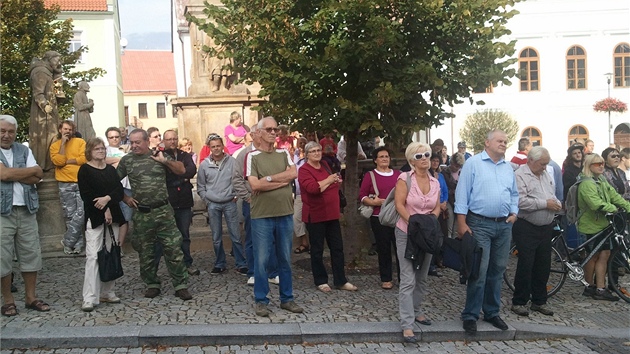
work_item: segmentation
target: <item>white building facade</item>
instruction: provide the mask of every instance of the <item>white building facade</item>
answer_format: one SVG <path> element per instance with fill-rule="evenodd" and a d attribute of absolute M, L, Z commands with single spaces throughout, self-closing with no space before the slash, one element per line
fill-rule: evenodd
<path fill-rule="evenodd" d="M 515 8 L 521 12 L 507 23 L 513 33 L 505 41 L 516 40 L 516 50 L 514 54 L 519 60 L 513 67 L 518 71 L 510 86 L 501 85 L 489 89 L 490 93 L 473 93 L 474 101 L 482 100 L 486 105 L 459 104 L 452 109 L 457 118 L 445 120 L 442 126 L 431 128 L 431 141 L 441 137 L 451 152 L 456 150 L 457 142 L 462 140 L 459 135 L 467 116 L 478 110 L 495 109 L 507 112 L 519 123 L 519 133 L 505 155 L 509 160 L 516 152 L 516 141 L 523 136 L 529 136 L 535 145 L 541 145 L 549 149 L 554 160 L 560 163 L 564 160 L 569 141 L 574 138 L 592 139 L 595 143 L 595 152 L 599 153 L 609 145 L 609 140 L 623 147 L 630 147 L 630 113 L 610 113 L 611 127 L 609 136 L 608 113 L 593 111 L 594 103 L 609 96 L 630 104 L 630 2 L 626 0 L 528 0 L 517 4 Z M 610 86 L 607 81 L 608 72 L 611 78 Z"/>

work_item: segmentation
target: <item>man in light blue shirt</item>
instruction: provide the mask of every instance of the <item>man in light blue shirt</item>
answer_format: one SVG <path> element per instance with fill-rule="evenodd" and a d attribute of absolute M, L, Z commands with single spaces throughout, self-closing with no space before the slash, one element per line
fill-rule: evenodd
<path fill-rule="evenodd" d="M 484 320 L 502 330 L 507 330 L 508 326 L 499 316 L 502 277 L 506 268 L 511 238 L 512 225 L 517 220 L 518 206 L 518 191 L 512 166 L 503 159 L 507 145 L 507 136 L 504 131 L 494 130 L 488 133 L 484 151 L 468 159 L 462 168 L 455 194 L 455 208 L 454 212 L 457 216 L 457 232 L 460 239 L 468 231 L 483 250 L 478 279 L 469 279 L 467 287 L 466 305 L 461 315 L 464 330 L 469 334 L 475 334 L 477 329 L 476 322 L 482 309 L 484 313 Z"/>

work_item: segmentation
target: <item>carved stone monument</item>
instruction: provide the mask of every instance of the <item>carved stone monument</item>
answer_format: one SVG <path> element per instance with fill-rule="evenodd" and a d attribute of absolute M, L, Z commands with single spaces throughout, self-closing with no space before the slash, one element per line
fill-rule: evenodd
<path fill-rule="evenodd" d="M 93 112 L 94 103 L 92 99 L 87 99 L 87 93 L 90 89 L 89 83 L 82 81 L 78 83 L 78 90 L 73 99 L 73 103 L 75 110 L 75 123 L 77 127 L 77 131 L 81 134 L 83 139 L 86 141 L 96 136 L 93 126 L 90 114 Z"/>
<path fill-rule="evenodd" d="M 57 100 L 61 100 L 65 99 L 65 95 L 62 89 L 62 73 L 61 58 L 60 54 L 54 51 L 47 51 L 42 58 L 34 58 L 30 67 L 30 84 L 32 95 L 32 99 L 30 115 L 29 136 L 29 141 L 30 147 L 39 166 L 45 171 L 49 171 L 54 168 L 49 155 L 49 147 L 57 132 L 59 121 L 59 115 L 57 107 Z"/>

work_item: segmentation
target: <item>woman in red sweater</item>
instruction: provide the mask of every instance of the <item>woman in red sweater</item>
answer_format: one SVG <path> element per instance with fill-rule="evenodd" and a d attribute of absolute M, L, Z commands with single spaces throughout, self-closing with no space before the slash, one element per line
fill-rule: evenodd
<path fill-rule="evenodd" d="M 335 287 L 341 290 L 356 291 L 357 287 L 348 282 L 345 273 L 343 245 L 341 230 L 339 219 L 340 215 L 339 186 L 342 181 L 339 175 L 331 173 L 330 168 L 326 162 L 322 162 L 322 146 L 316 142 L 309 142 L 305 147 L 307 162 L 298 170 L 298 181 L 300 186 L 303 205 L 302 218 L 309 233 L 311 264 L 315 284 L 320 291 L 327 293 L 331 291 L 328 281 L 328 276 L 323 261 L 324 241 L 326 241 L 330 250 L 333 275 L 333 282 Z"/>

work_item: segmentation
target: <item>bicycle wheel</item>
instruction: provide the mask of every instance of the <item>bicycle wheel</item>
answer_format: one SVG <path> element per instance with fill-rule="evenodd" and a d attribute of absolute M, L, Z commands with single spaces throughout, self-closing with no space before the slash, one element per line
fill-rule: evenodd
<path fill-rule="evenodd" d="M 616 247 L 612 252 L 608 262 L 608 279 L 610 287 L 625 301 L 630 303 L 630 255 L 628 251 L 625 247 Z"/>
<path fill-rule="evenodd" d="M 550 272 L 549 278 L 547 284 L 547 292 L 548 296 L 552 296 L 558 292 L 565 282 L 567 275 L 567 271 L 566 267 L 562 261 L 562 258 L 558 250 L 554 247 L 552 247 L 551 255 Z M 513 282 L 515 278 L 516 271 L 518 260 L 518 251 L 514 245 L 510 250 L 507 267 L 504 276 L 504 281 L 510 290 L 514 292 L 514 287 Z"/>

